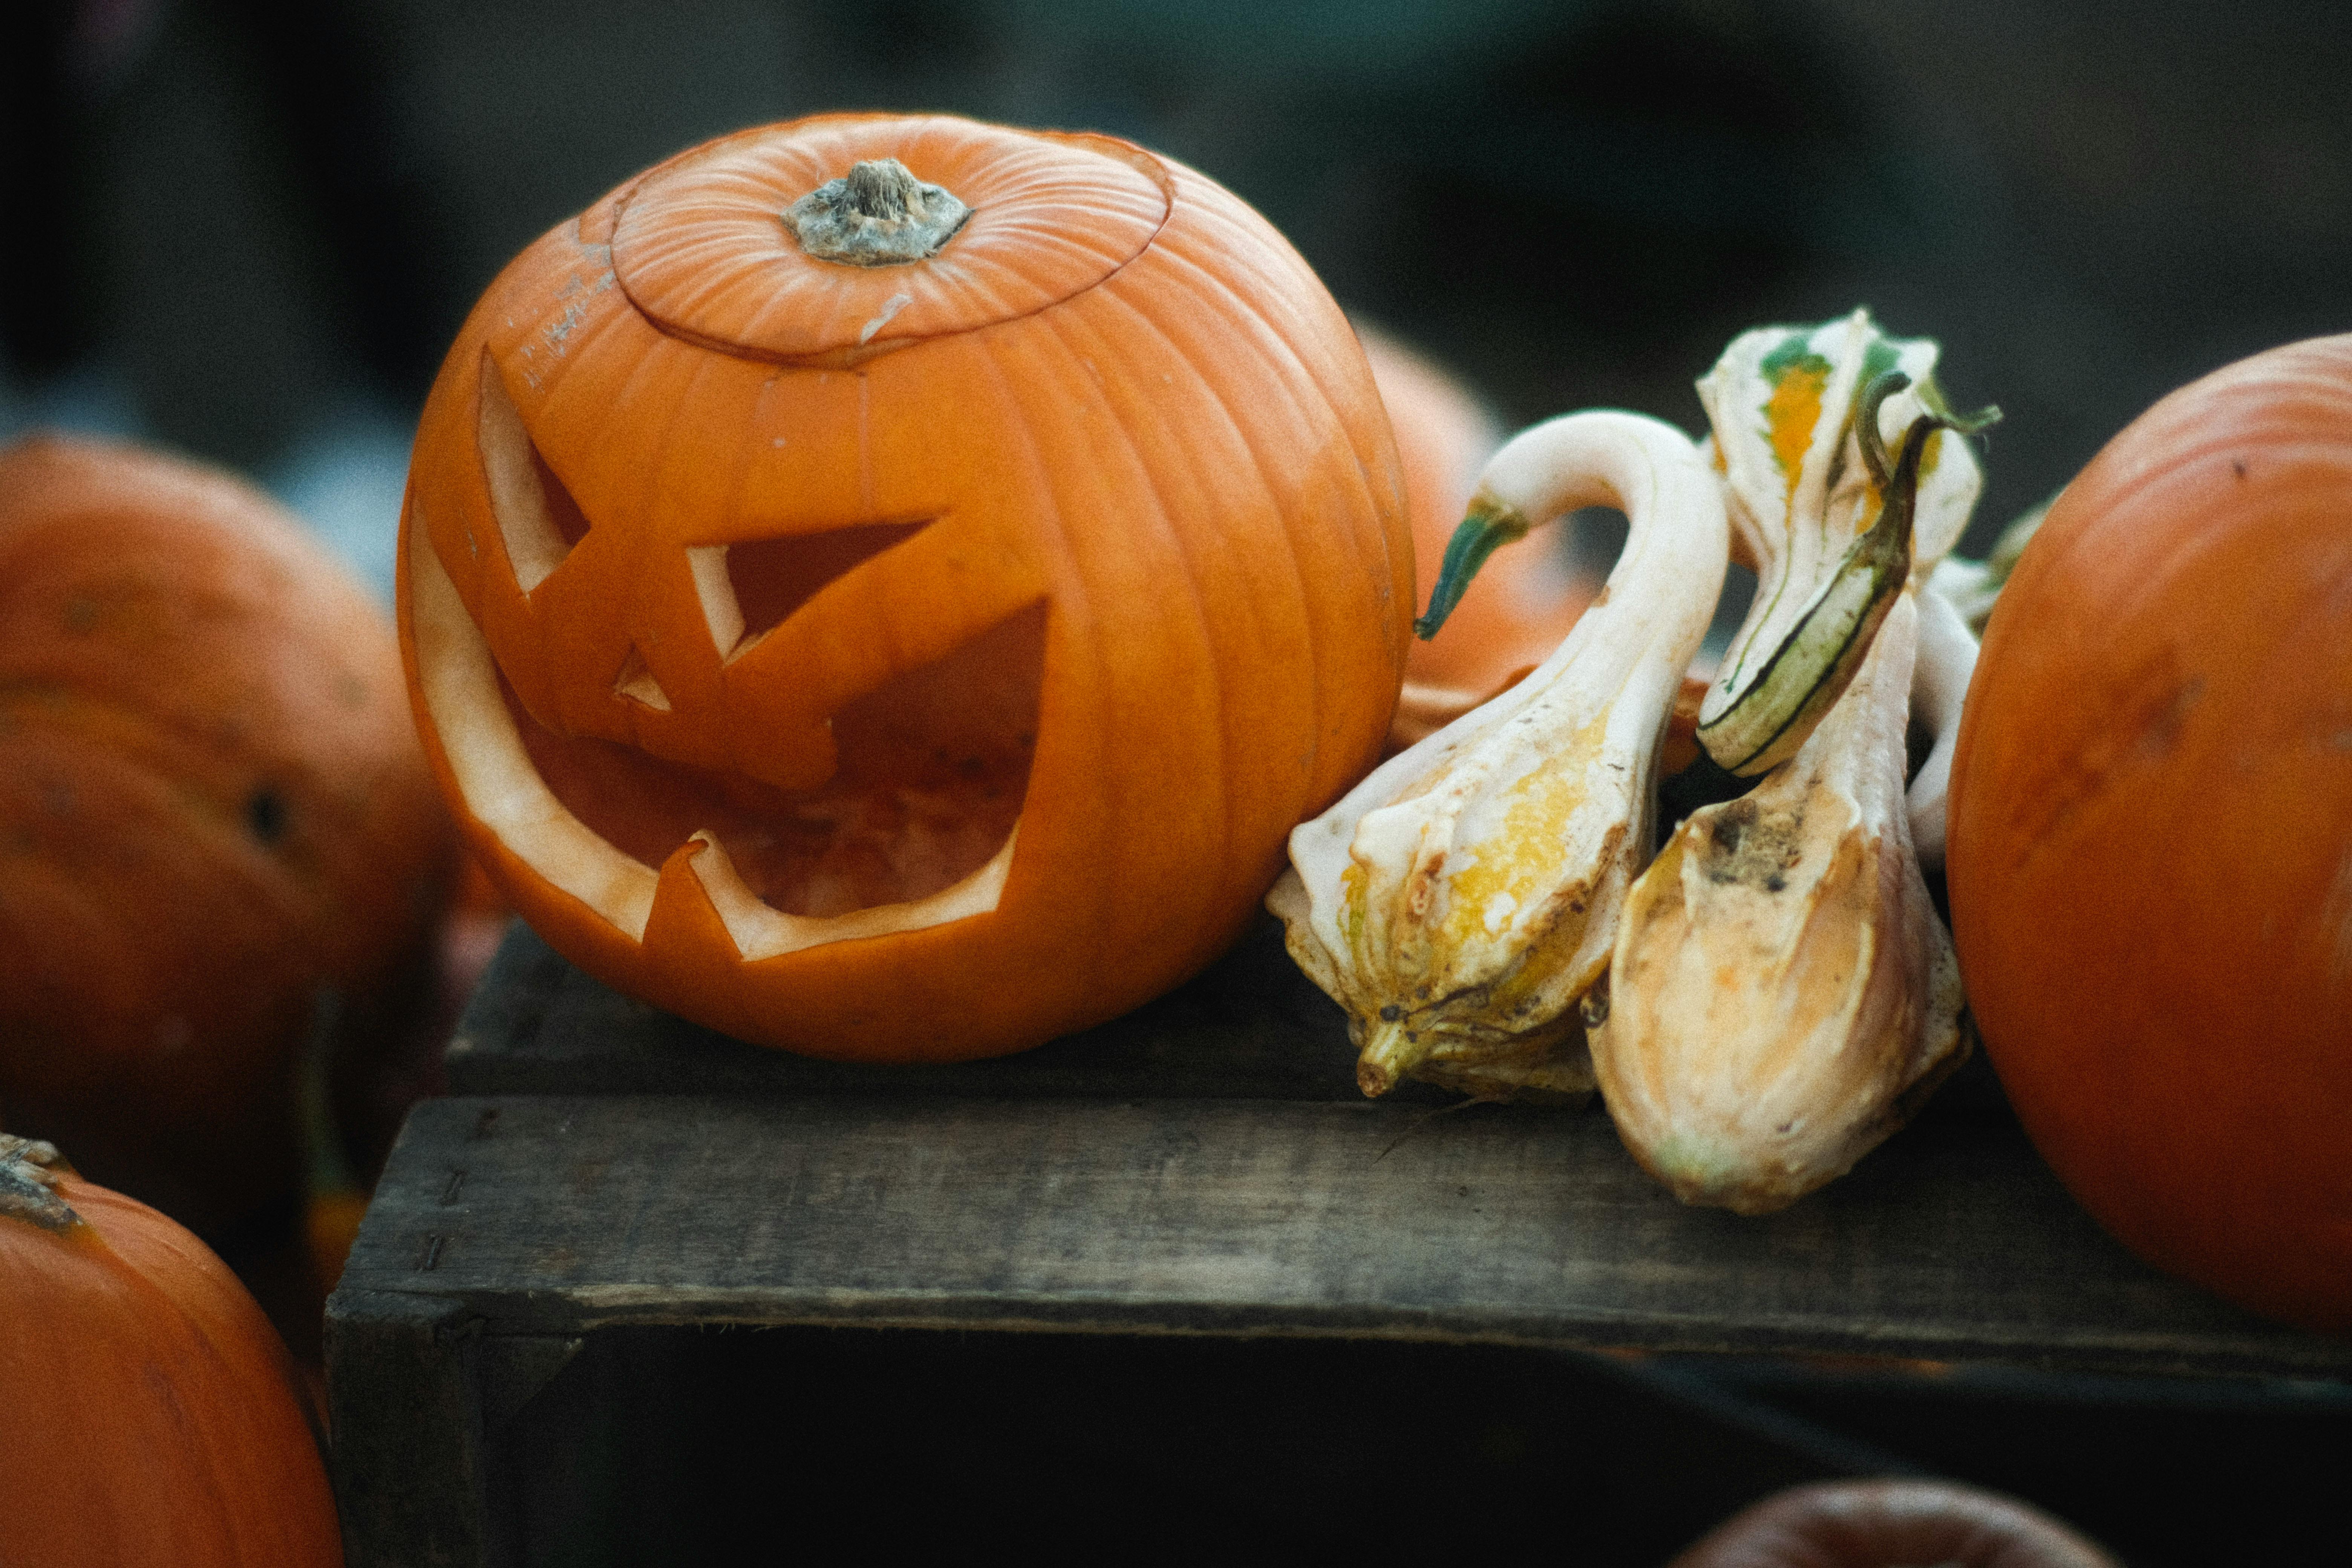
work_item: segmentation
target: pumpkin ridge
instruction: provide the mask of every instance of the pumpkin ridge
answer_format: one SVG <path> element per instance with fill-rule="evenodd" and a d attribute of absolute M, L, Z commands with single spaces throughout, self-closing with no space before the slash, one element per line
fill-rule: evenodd
<path fill-rule="evenodd" d="M 1201 395 L 1235 446 L 1247 455 L 1255 486 L 1281 531 L 1282 550 L 1263 552 L 1252 563 L 1253 570 L 1263 566 L 1268 558 L 1279 553 L 1285 580 L 1284 607 L 1297 617 L 1311 650 L 1319 651 L 1323 642 L 1313 637 L 1297 529 L 1272 480 L 1265 454 L 1230 404 L 1217 377 L 1201 376 Z M 1199 360 L 1192 346 L 1177 337 L 1159 316 L 1116 293 L 1106 297 L 1135 327 L 1148 331 L 1182 363 L 1198 367 Z M 1312 784 L 1325 726 L 1316 700 L 1319 684 L 1311 682 L 1300 737 L 1306 754 L 1305 781 Z M 1174 246 L 1163 253 L 1165 259 L 1200 281 L 1201 272 Z M 1249 303 L 1229 289 L 1217 302 L 1224 310 L 1248 311 Z M 1230 743 L 1222 717 L 1217 727 L 1222 743 Z M 1187 465 L 1196 462 L 1193 447 L 1184 447 Z M 1293 353 L 1291 364 L 1304 374 L 1304 363 Z M 1220 699 L 1225 679 L 1233 678 L 1220 670 Z M 1265 616 L 1254 614 L 1253 621 L 1263 626 Z M 1202 493 L 1210 493 L 1214 486 L 1203 481 Z M 1206 480 L 1209 470 L 1194 468 Z M 1341 424 L 1334 411 L 1331 424 Z"/>
<path fill-rule="evenodd" d="M 1108 666 L 1104 628 L 1083 575 L 1065 569 L 1048 573 L 1045 657 L 1047 672 L 1042 685 L 1030 785 L 1033 793 L 1041 774 L 1050 779 L 1067 770 L 1045 766 L 1049 744 L 1058 752 L 1076 747 L 1084 738 L 1099 753 L 1092 740 L 1100 727 L 1082 725 L 1075 714 L 1055 715 L 1053 701 L 1070 683 L 1069 677 L 1053 678 L 1056 649 L 1083 644 L 1087 694 L 1094 707 L 1102 707 L 1106 696 L 1097 674 Z M 1075 555 L 1069 515 L 1058 494 L 1054 473 L 1040 449 L 1037 434 L 1027 420 L 1013 420 L 1008 426 L 1024 458 L 1024 490 L 1034 500 L 1024 512 L 1031 526 L 1049 531 L 1054 549 L 1046 553 L 1051 560 L 1066 563 Z M 958 336 L 956 347 L 1008 400 L 1017 395 L 1018 384 L 998 356 L 1001 338 L 985 330 Z M 1004 879 L 997 908 L 1022 907 L 1029 888 L 1023 856 L 1016 853 Z M 1090 921 L 1089 952 L 1099 957 L 1107 942 L 1102 921 Z M 1034 793 L 1023 802 L 1024 817 L 1034 804 Z M 1060 811 L 1039 814 L 1058 825 Z M 1087 852 L 1101 853 L 1096 843 Z"/>
<path fill-rule="evenodd" d="M 1226 788 L 1225 754 L 1231 744 L 1225 731 L 1228 672 L 1215 656 L 1218 641 L 1211 628 L 1199 570 L 1165 498 L 1152 464 L 1146 461 L 1132 430 L 1109 405 L 1096 362 L 1070 342 L 1071 317 L 1045 321 L 1044 328 L 1073 373 L 1089 371 L 1102 402 L 1105 422 L 1116 431 L 1129 460 L 1146 488 L 1153 529 L 1167 554 L 1183 574 L 1186 623 L 1203 655 L 1208 720 L 1195 727 L 1202 735 L 1213 737 L 1215 751 L 1202 772 L 1214 781 L 1214 797 L 1206 814 L 1217 826 L 1219 841 L 1214 848 L 1213 864 L 1226 864 L 1225 847 L 1231 837 L 1234 804 Z M 1213 388 L 1204 385 L 1202 390 L 1222 411 L 1223 405 Z"/>
<path fill-rule="evenodd" d="M 1200 260 L 1171 246 L 1166 253 L 1168 261 L 1189 275 L 1201 292 L 1232 313 L 1256 316 L 1250 301 Z M 1296 373 L 1296 379 L 1316 388 L 1333 431 L 1345 435 L 1348 424 L 1310 365 L 1284 333 L 1268 331 L 1253 342 L 1278 343 L 1282 353 L 1266 354 L 1266 360 Z M 1210 392 L 1228 425 L 1246 445 L 1268 496 L 1276 494 L 1271 485 L 1264 480 L 1267 467 L 1263 453 L 1219 388 Z M 1189 346 L 1172 333 L 1160 318 L 1139 309 L 1136 316 L 1191 363 L 1197 363 Z M 1375 485 L 1351 441 L 1351 451 L 1366 496 L 1377 499 L 1388 487 Z M 1286 526 L 1291 522 L 1287 513 L 1277 510 Z M 1304 416 L 1312 411 L 1300 408 L 1293 410 Z"/>
<path fill-rule="evenodd" d="M 28 1500 L 0 1474 L 0 1497 L 30 1509 L 0 1508 L 0 1536 L 18 1544 L 74 1542 L 73 1561 L 169 1561 L 179 1563 L 339 1562 L 340 1545 L 315 1433 L 307 1426 L 288 1358 L 256 1305 L 215 1257 L 152 1210 L 109 1190 L 69 1176 L 60 1183 L 86 1223 L 26 1247 L 0 1219 L 0 1274 L 26 1281 L 47 1269 L 57 1310 L 35 1297 L 16 1329 L 29 1353 L 66 1360 L 59 1372 L 84 1371 L 70 1398 L 49 1409 L 44 1447 L 73 1456 L 74 1471 Z M 161 1498 L 133 1497 L 120 1489 L 129 1477 L 169 1479 Z"/>
<path fill-rule="evenodd" d="M 1298 350 L 1287 331 L 1266 334 L 1281 344 L 1283 353 L 1301 381 L 1317 388 L 1331 429 L 1347 440 L 1364 495 L 1374 503 L 1367 521 L 1388 571 L 1388 581 L 1377 584 L 1383 601 L 1392 597 L 1396 583 L 1402 581 L 1408 599 L 1412 594 L 1412 573 L 1409 547 L 1401 571 L 1393 543 L 1400 539 L 1410 545 L 1409 526 L 1403 519 L 1402 488 L 1377 480 L 1364 451 L 1354 439 L 1354 422 L 1348 418 L 1320 370 L 1329 368 L 1310 363 Z M 1181 243 L 1172 243 L 1162 251 L 1170 261 L 1190 271 L 1194 279 L 1254 317 L 1257 315 L 1244 298 L 1213 268 Z M 1231 216 L 1203 205 L 1204 224 L 1215 222 L 1238 234 Z M 1379 528 L 1377 520 L 1384 511 L 1397 516 L 1395 534 Z M 1387 430 L 1387 415 L 1374 393 L 1374 411 L 1379 416 L 1379 429 Z M 1400 668 L 1403 663 L 1404 647 L 1401 644 L 1396 652 Z M 1203 235 L 1202 238 L 1215 254 L 1215 241 Z M 1381 504 L 1383 495 L 1395 503 L 1384 509 Z M 1292 521 L 1285 513 L 1286 528 Z M 1393 458 L 1393 437 L 1391 433 L 1391 454 Z"/>
<path fill-rule="evenodd" d="M 644 612 L 649 601 L 691 604 L 693 615 L 681 617 L 701 625 L 700 598 L 691 581 L 688 558 L 668 527 L 646 536 L 641 557 L 656 557 L 651 546 L 657 541 L 665 545 L 656 559 L 642 559 L 629 572 L 631 599 L 624 615 L 633 623 L 648 624 L 652 618 Z M 719 367 L 727 362 L 698 355 L 681 395 L 671 403 L 659 427 L 659 435 L 647 447 L 646 488 L 666 500 L 672 445 L 689 408 L 699 405 L 708 380 L 721 374 Z M 715 690 L 723 679 L 729 650 L 717 648 L 712 638 L 688 637 L 684 648 L 657 655 L 646 650 L 657 679 L 673 693 L 688 685 Z M 740 498 L 748 482 L 748 458 L 742 446 L 734 447 L 730 481 L 724 489 L 726 515 L 740 513 Z M 639 515 L 667 517 L 668 506 L 649 506 Z M 645 715 L 631 713 L 633 728 L 640 731 L 651 727 Z"/>
<path fill-rule="evenodd" d="M 1230 402 L 1222 377 L 1202 376 L 1202 395 L 1235 444 L 1247 454 L 1255 484 L 1279 532 L 1280 549 L 1262 551 L 1249 564 L 1254 576 L 1262 583 L 1265 564 L 1278 555 L 1283 577 L 1282 608 L 1314 658 L 1322 657 L 1329 639 L 1317 636 L 1306 580 L 1305 542 L 1299 525 L 1275 483 L 1265 447 Z M 1297 781 L 1283 787 L 1290 804 L 1287 814 L 1296 821 L 1322 805 L 1314 785 L 1323 763 L 1322 743 L 1328 724 L 1320 700 L 1326 682 L 1313 679 L 1304 694 L 1306 711 L 1298 716 L 1294 737 L 1301 751 Z M 1320 422 L 1345 438 L 1346 424 L 1303 358 L 1285 336 L 1271 334 L 1286 353 L 1286 368 L 1296 374 L 1286 385 L 1313 388 L 1319 407 L 1307 407 L 1300 398 L 1291 412 L 1309 427 Z M 1225 309 L 1247 311 L 1250 304 L 1171 247 L 1168 259 L 1190 272 L 1194 284 L 1209 281 Z M 1181 344 L 1159 317 L 1129 305 L 1135 318 L 1189 363 L 1197 363 L 1188 345 Z M 1249 868 L 1252 881 L 1270 882 L 1282 863 L 1278 847 L 1264 867 Z M 1254 627 L 1262 631 L 1272 618 L 1261 612 L 1253 614 Z M 1225 679 L 1247 679 L 1248 671 L 1234 671 Z M 1263 384 L 1285 384 L 1280 378 L 1269 376 Z"/>

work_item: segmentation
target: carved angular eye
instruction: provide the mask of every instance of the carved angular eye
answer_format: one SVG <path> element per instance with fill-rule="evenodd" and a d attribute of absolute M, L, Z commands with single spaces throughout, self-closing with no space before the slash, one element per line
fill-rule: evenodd
<path fill-rule="evenodd" d="M 711 639 L 724 659 L 731 661 L 750 649 L 829 583 L 930 525 L 929 521 L 860 525 L 824 531 L 688 548 L 689 567 Z"/>
<path fill-rule="evenodd" d="M 532 441 L 496 366 L 486 351 L 481 368 L 479 403 L 479 448 L 493 511 L 519 586 L 528 595 L 555 570 L 589 530 L 590 522 Z"/>

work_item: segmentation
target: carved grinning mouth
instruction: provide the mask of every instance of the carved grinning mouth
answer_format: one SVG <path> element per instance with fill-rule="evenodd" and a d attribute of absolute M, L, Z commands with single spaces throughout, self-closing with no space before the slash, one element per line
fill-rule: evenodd
<path fill-rule="evenodd" d="M 995 909 L 1010 868 L 1036 739 L 1046 606 L 1035 602 L 929 661 L 840 705 L 828 719 L 838 760 L 831 776 L 812 789 L 786 790 L 737 772 L 670 760 L 621 741 L 572 732 L 533 717 L 506 679 L 417 518 L 410 528 L 411 608 L 425 703 L 467 805 L 509 849 L 633 939 L 644 939 L 664 864 L 682 849 L 744 959 L 769 957 L 836 941 L 939 924 Z M 919 531 L 920 522 L 869 525 L 740 543 L 688 547 L 687 566 L 721 661 L 740 658 L 824 584 Z M 533 445 L 495 372 L 484 366 L 480 449 L 500 539 L 526 595 L 548 581 L 593 527 Z M 634 643 L 612 678 L 613 702 L 671 715 L 672 700 Z"/>

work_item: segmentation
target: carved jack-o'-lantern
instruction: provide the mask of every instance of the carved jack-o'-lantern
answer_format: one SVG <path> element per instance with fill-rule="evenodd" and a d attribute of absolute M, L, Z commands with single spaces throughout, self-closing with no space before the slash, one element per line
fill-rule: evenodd
<path fill-rule="evenodd" d="M 1257 215 L 1202 176 L 1107 137 L 1021 132 L 945 117 L 813 118 L 722 138 L 654 168 L 535 243 L 495 281 L 457 339 L 423 416 L 404 526 L 401 623 L 427 748 L 492 877 L 559 951 L 618 987 L 740 1037 L 842 1058 L 950 1059 L 1015 1049 L 1130 1007 L 1196 969 L 1238 932 L 1278 868 L 1287 829 L 1328 803 L 1375 757 L 1401 680 L 1413 573 L 1390 434 L 1360 347 L 1312 272 Z"/>

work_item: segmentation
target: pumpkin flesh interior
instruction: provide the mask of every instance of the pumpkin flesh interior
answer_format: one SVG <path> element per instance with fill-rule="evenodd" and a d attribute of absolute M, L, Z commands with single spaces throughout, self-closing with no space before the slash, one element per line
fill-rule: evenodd
<path fill-rule="evenodd" d="M 845 705 L 831 720 L 839 760 L 833 778 L 812 791 L 785 791 L 737 773 L 670 763 L 619 742 L 558 732 L 531 718 L 502 675 L 500 692 L 533 766 L 554 795 L 591 831 L 629 858 L 655 869 L 698 831 L 717 839 L 749 890 L 781 913 L 822 918 L 930 897 L 980 870 L 1004 847 L 1021 813 L 1035 744 L 1043 667 L 1045 605 L 1024 611 L 931 664 L 903 672 L 877 689 Z"/>

